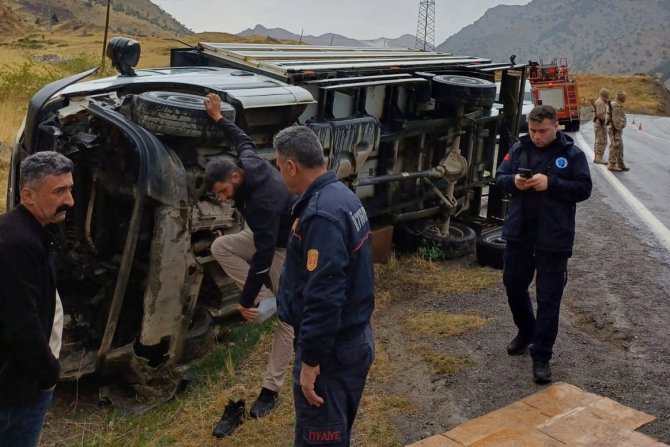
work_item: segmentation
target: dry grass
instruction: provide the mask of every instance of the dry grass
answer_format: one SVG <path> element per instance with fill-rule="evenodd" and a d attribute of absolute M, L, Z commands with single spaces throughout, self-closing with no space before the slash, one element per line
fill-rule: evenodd
<path fill-rule="evenodd" d="M 458 356 L 451 356 L 438 353 L 428 346 L 422 344 L 413 345 L 413 346 L 409 349 L 419 354 L 423 360 L 433 366 L 435 373 L 445 375 L 454 375 L 475 364 L 475 362 L 467 358 Z"/>
<path fill-rule="evenodd" d="M 423 312 L 408 315 L 404 323 L 404 328 L 414 334 L 432 337 L 436 336 L 443 336 L 450 337 L 459 336 L 470 331 L 479 329 L 491 323 L 493 320 L 474 315 L 453 314 L 444 312 Z"/>
<path fill-rule="evenodd" d="M 394 422 L 394 418 L 414 414 L 417 410 L 407 396 L 390 393 L 389 390 L 396 375 L 397 365 L 392 363 L 388 356 L 383 343 L 377 340 L 375 360 L 370 371 L 356 421 L 354 426 L 352 446 L 367 447 L 398 447 L 403 445 L 400 434 Z"/>
<path fill-rule="evenodd" d="M 203 378 L 199 385 L 173 401 L 136 418 L 126 418 L 115 412 L 110 412 L 105 423 L 99 426 L 82 425 L 80 441 L 70 444 L 60 441 L 50 445 L 63 445 L 149 447 L 167 446 L 188 447 L 215 445 L 217 441 L 211 435 L 212 428 L 218 421 L 228 400 L 245 398 L 249 406 L 258 394 L 272 338 L 272 332 L 266 332 L 248 357 L 235 368 L 229 353 L 235 346 L 219 347 L 204 360 L 215 367 L 205 365 L 198 375 Z M 291 377 L 289 373 L 281 394 L 283 402 L 276 411 L 261 420 L 247 419 L 232 437 L 226 439 L 226 446 L 286 446 L 292 443 L 294 421 Z"/>
<path fill-rule="evenodd" d="M 167 446 L 186 447 L 215 446 L 224 441 L 226 446 L 239 447 L 246 446 L 281 447 L 293 445 L 294 413 L 290 368 L 281 394 L 283 401 L 277 410 L 261 420 L 248 419 L 237 429 L 232 437 L 220 442 L 211 436 L 211 432 L 214 425 L 219 419 L 228 400 L 245 398 L 248 406 L 253 402 L 260 387 L 272 339 L 272 332 L 266 332 L 244 362 L 235 367 L 229 353 L 228 347 L 219 347 L 203 361 L 207 364 L 219 365 L 213 368 L 205 365 L 197 375 L 204 377 L 198 386 L 176 399 L 136 418 L 128 419 L 113 411 L 104 416 L 77 421 L 73 418 L 58 419 L 52 429 L 57 432 L 67 426 L 70 434 L 67 439 L 50 437 L 44 445 L 51 446 L 157 447 Z M 389 385 L 395 376 L 395 368 L 385 351 L 383 344 L 378 343 L 375 361 L 371 370 L 354 429 L 354 439 L 351 446 L 366 447 L 398 447 L 403 445 L 400 435 L 393 421 L 395 417 L 411 414 L 417 411 L 407 396 L 401 396 L 389 392 Z"/>
<path fill-rule="evenodd" d="M 443 295 L 465 293 L 488 288 L 501 282 L 501 271 L 486 268 L 456 265 L 429 261 L 418 256 L 413 255 L 399 258 L 393 258 L 387 265 L 380 265 L 376 267 L 376 273 L 377 283 L 380 291 L 388 291 L 393 296 L 411 289 L 419 289 L 423 292 L 431 292 Z"/>
<path fill-rule="evenodd" d="M 587 73 L 574 74 L 578 82 L 579 93 L 580 97 L 590 100 L 594 100 L 598 98 L 600 89 L 603 87 L 608 88 L 610 92 L 610 99 L 614 99 L 615 92 L 621 90 L 627 93 L 627 97 L 625 107 L 627 112 L 634 113 L 653 115 L 665 114 L 667 105 L 662 94 L 663 87 L 659 80 L 651 76 L 611 76 Z"/>

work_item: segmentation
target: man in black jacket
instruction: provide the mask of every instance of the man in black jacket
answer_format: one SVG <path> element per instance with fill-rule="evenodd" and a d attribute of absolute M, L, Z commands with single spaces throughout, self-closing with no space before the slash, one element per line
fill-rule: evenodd
<path fill-rule="evenodd" d="M 72 162 L 57 152 L 38 152 L 21 162 L 19 186 L 20 205 L 0 217 L 0 447 L 20 447 L 37 445 L 45 416 L 59 375 L 59 363 L 50 345 L 54 337 L 60 340 L 60 334 L 52 334 L 57 307 L 56 280 L 53 262 L 54 237 L 45 227 L 63 221 L 67 210 L 74 204 L 71 192 L 73 185 Z"/>
<path fill-rule="evenodd" d="M 238 155 L 237 163 L 224 159 L 215 159 L 208 164 L 205 175 L 207 186 L 221 200 L 234 200 L 235 206 L 244 218 L 246 227 L 238 233 L 219 237 L 212 243 L 211 253 L 227 274 L 242 289 L 238 308 L 243 318 L 249 321 L 261 322 L 277 312 L 276 292 L 286 253 L 286 245 L 290 228 L 290 211 L 294 198 L 288 191 L 278 170 L 258 155 L 254 141 L 234 124 L 226 120 L 220 112 L 221 100 L 217 95 L 209 94 L 205 102 L 205 107 L 209 116 L 234 144 Z M 266 373 L 260 394 L 250 410 L 251 417 L 262 417 L 274 409 L 280 402 L 278 393 L 282 386 L 293 350 L 293 328 L 288 324 L 278 321 Z M 239 422 L 244 405 L 229 406 L 213 434 L 218 437 L 229 435 Z M 272 291 L 266 285 L 271 284 Z"/>
<path fill-rule="evenodd" d="M 534 108 L 529 114 L 529 135 L 523 137 L 509 151 L 497 171 L 496 182 L 511 198 L 503 227 L 503 237 L 506 242 L 504 257 L 503 280 L 514 322 L 518 329 L 518 334 L 507 347 L 509 355 L 520 355 L 528 348 L 533 361 L 533 375 L 535 383 L 548 383 L 551 379 L 550 361 L 558 331 L 559 311 L 564 287 L 567 281 L 567 262 L 572 253 L 575 231 L 575 219 L 576 203 L 587 199 L 591 195 L 592 184 L 587 161 L 583 152 L 574 144 L 572 139 L 558 130 L 556 110 L 550 106 L 542 105 Z M 536 273 L 537 315 L 534 315 L 528 288 Z"/>

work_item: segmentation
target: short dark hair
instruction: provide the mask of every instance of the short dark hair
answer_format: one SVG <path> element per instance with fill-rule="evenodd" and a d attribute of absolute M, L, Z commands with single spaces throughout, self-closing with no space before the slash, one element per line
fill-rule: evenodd
<path fill-rule="evenodd" d="M 52 151 L 41 151 L 30 155 L 21 162 L 19 172 L 19 189 L 26 187 L 35 188 L 41 185 L 47 176 L 52 175 L 63 175 L 73 172 L 73 162 L 62 154 Z"/>
<path fill-rule="evenodd" d="M 548 119 L 553 123 L 557 123 L 557 113 L 556 109 L 552 106 L 548 105 L 538 105 L 531 110 L 528 115 L 528 120 L 540 123 L 546 119 Z"/>
<path fill-rule="evenodd" d="M 307 169 L 325 166 L 324 150 L 316 134 L 309 128 L 305 126 L 292 126 L 282 130 L 275 135 L 273 139 L 273 147 L 282 158 L 289 158 L 294 160 Z"/>
<path fill-rule="evenodd" d="M 243 170 L 231 160 L 223 157 L 215 158 L 208 162 L 205 171 L 205 181 L 206 187 L 209 191 L 214 187 L 215 183 L 222 182 L 229 182 L 233 172 L 243 173 Z"/>

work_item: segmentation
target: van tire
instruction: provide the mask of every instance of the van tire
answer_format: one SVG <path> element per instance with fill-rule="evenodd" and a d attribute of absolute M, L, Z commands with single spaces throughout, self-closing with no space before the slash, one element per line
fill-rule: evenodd
<path fill-rule="evenodd" d="M 493 105 L 496 95 L 496 87 L 495 83 L 487 80 L 473 77 L 456 75 L 440 75 L 432 77 L 432 93 L 434 98 L 443 104 L 452 105 L 463 105 L 471 107 L 480 107 L 489 108 Z"/>
<path fill-rule="evenodd" d="M 484 267 L 487 266 L 492 268 L 501 270 L 503 267 L 503 256 L 506 243 L 502 238 L 502 227 L 495 227 L 491 229 L 484 230 L 481 235 L 477 240 L 476 245 L 476 258 L 479 265 Z"/>
<path fill-rule="evenodd" d="M 132 118 L 135 123 L 154 133 L 166 135 L 214 140 L 224 138 L 224 134 L 207 115 L 204 105 L 204 96 L 163 91 L 150 91 L 134 95 L 132 99 Z M 226 106 L 231 107 L 234 121 L 234 109 L 226 103 L 222 103 L 222 112 L 225 116 L 231 112 L 225 110 Z"/>
<path fill-rule="evenodd" d="M 464 224 L 456 222 L 451 222 L 448 237 L 430 231 L 430 228 L 440 224 L 436 221 L 423 219 L 405 223 L 399 228 L 405 237 L 405 246 L 413 250 L 419 250 L 423 247 L 430 248 L 435 248 L 439 251 L 440 255 L 439 259 L 456 259 L 473 253 L 475 248 L 476 234 L 473 229 Z"/>

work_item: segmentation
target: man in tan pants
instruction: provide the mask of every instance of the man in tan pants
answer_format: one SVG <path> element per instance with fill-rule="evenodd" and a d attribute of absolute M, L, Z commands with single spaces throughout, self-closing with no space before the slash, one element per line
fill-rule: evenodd
<path fill-rule="evenodd" d="M 622 137 L 623 130 L 626 126 L 627 122 L 623 105 L 626 99 L 626 94 L 622 91 L 616 92 L 616 99 L 610 103 L 607 116 L 607 127 L 610 140 L 608 166 L 608 170 L 618 172 L 631 170 L 624 164 L 624 151 Z"/>
<path fill-rule="evenodd" d="M 246 226 L 239 233 L 218 237 L 211 246 L 211 253 L 227 274 L 242 291 L 248 276 L 251 261 L 255 253 L 254 236 L 250 229 Z M 285 375 L 293 350 L 293 331 L 290 325 L 278 320 L 270 356 L 262 386 L 265 389 L 278 392 L 283 385 Z M 274 251 L 274 255 L 271 266 L 268 272 L 271 284 L 271 291 L 267 286 L 263 285 L 255 301 L 257 308 L 258 315 L 253 321 L 260 323 L 275 314 L 277 310 L 276 294 L 279 286 L 279 280 L 286 254 L 286 248 L 277 247 Z M 250 414 L 255 417 L 260 417 L 266 414 L 262 409 L 255 409 L 259 405 L 253 404 Z M 238 304 L 238 309 L 243 310 L 242 306 Z"/>
<path fill-rule="evenodd" d="M 594 163 L 601 164 L 608 164 L 603 158 L 607 144 L 607 133 L 606 122 L 609 97 L 609 90 L 605 88 L 601 88 L 598 99 L 594 103 L 594 115 L 593 124 L 595 136 L 595 145 L 594 149 L 595 153 Z"/>
<path fill-rule="evenodd" d="M 279 285 L 279 279 L 284 261 L 291 221 L 290 213 L 294 198 L 288 191 L 278 170 L 258 154 L 253 140 L 237 126 L 223 117 L 220 110 L 221 100 L 217 95 L 209 94 L 205 102 L 205 111 L 235 146 L 238 157 L 236 162 L 222 158 L 212 159 L 207 165 L 205 172 L 206 187 L 220 200 L 234 200 L 235 207 L 245 220 L 245 228 L 239 233 L 219 237 L 212 243 L 211 252 L 222 268 L 241 290 L 238 310 L 245 320 L 257 323 L 263 321 L 276 313 L 277 307 L 275 295 Z M 273 344 L 261 391 L 248 413 L 253 417 L 261 417 L 272 411 L 280 402 L 279 394 L 293 351 L 293 328 L 279 320 L 275 331 Z M 213 435 L 217 437 L 229 436 L 242 421 L 246 413 L 244 400 L 229 402 L 220 421 L 213 430 Z"/>

